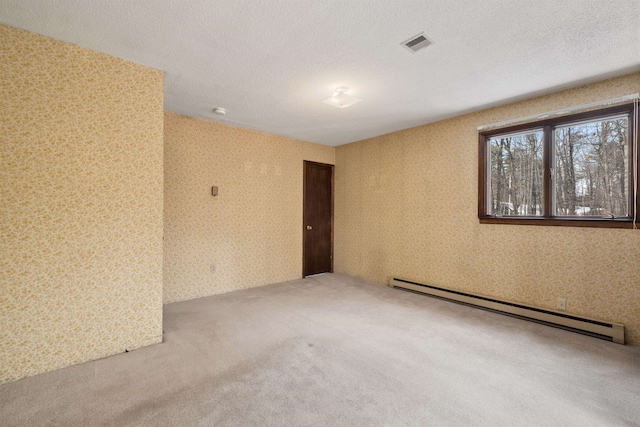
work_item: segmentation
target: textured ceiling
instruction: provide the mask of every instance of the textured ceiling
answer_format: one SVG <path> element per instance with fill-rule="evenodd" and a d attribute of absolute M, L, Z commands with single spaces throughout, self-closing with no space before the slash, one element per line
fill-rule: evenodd
<path fill-rule="evenodd" d="M 0 22 L 39 33 L 165 71 L 165 108 L 171 111 L 327 145 L 340 145 L 480 109 L 640 69 L 640 1 L 636 0 L 351 0 L 125 0 L 0 0 Z M 364 100 L 350 108 L 340 109 L 321 103 L 339 86 L 349 86 L 350 94 Z M 399 44 L 423 30 L 435 43 L 414 55 Z M 211 114 L 214 107 L 227 108 L 227 115 L 222 117 Z"/>

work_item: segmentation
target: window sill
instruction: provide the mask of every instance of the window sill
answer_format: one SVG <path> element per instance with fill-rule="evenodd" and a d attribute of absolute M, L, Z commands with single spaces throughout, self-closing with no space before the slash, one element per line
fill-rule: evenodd
<path fill-rule="evenodd" d="M 610 228 L 633 229 L 633 221 L 627 218 L 623 219 L 584 218 L 567 219 L 547 218 L 521 217 L 506 217 L 479 217 L 480 224 L 500 224 L 523 225 L 550 226 L 584 227 L 601 228 Z"/>

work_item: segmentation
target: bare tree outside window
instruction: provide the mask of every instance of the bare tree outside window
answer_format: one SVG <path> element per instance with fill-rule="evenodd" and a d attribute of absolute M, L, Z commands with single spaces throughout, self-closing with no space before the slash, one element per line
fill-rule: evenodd
<path fill-rule="evenodd" d="M 629 166 L 628 121 L 626 117 L 620 117 L 578 124 L 573 124 L 557 128 L 554 132 L 555 160 L 554 174 L 555 178 L 555 216 L 605 216 L 623 217 L 628 215 Z"/>
<path fill-rule="evenodd" d="M 478 215 L 481 224 L 545 225 L 560 226 L 614 228 L 636 228 L 636 218 L 640 221 L 640 200 L 636 192 L 636 182 L 640 180 L 640 158 L 637 154 L 636 125 L 637 106 L 631 103 L 594 110 L 554 117 L 552 113 L 540 116 L 538 120 L 483 131 L 478 133 Z"/>
<path fill-rule="evenodd" d="M 543 134 L 542 130 L 523 133 L 497 136 L 490 139 L 489 143 L 490 151 L 490 199 L 491 213 L 495 215 L 536 216 L 542 215 L 543 191 Z"/>

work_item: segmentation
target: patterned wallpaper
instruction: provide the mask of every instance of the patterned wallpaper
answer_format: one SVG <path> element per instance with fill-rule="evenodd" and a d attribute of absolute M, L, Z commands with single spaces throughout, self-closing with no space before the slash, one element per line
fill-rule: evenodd
<path fill-rule="evenodd" d="M 0 164 L 0 326 L 0 383 L 162 341 L 163 267 L 165 303 L 298 278 L 302 268 L 302 160 L 336 164 L 335 270 L 384 284 L 394 276 L 554 309 L 556 297 L 567 297 L 568 312 L 626 323 L 629 341 L 640 345 L 640 276 L 637 265 L 640 258 L 640 233 L 636 230 L 480 225 L 477 219 L 477 126 L 640 91 L 640 72 L 335 148 L 169 113 L 164 113 L 164 240 L 163 244 L 163 77 L 161 72 L 28 32 L 0 25 Z M 219 186 L 219 196 L 210 196 L 211 185 Z"/>
<path fill-rule="evenodd" d="M 162 335 L 163 77 L 161 72 L 35 34 L 0 25 L 0 165 L 0 326 L 0 382 L 10 381 L 161 341 Z"/>
<path fill-rule="evenodd" d="M 200 297 L 255 286 L 300 278 L 302 273 L 302 197 L 303 160 L 334 164 L 335 148 L 295 140 L 172 113 L 165 113 L 164 303 Z M 219 196 L 211 196 L 211 186 L 219 186 Z"/>
<path fill-rule="evenodd" d="M 627 326 L 627 341 L 640 345 L 640 230 L 635 230 L 479 224 L 477 216 L 477 126 L 640 92 L 640 72 L 540 97 L 450 119 L 339 147 L 336 151 L 335 271 L 385 284 L 394 276 L 453 289 L 554 309 L 558 297 L 567 298 L 567 312 L 622 323 Z"/>

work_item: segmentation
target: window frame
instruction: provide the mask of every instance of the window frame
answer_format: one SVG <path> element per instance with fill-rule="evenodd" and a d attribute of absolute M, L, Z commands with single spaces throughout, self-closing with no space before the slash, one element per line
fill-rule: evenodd
<path fill-rule="evenodd" d="M 585 112 L 552 118 L 484 131 L 478 133 L 478 216 L 481 224 L 502 224 L 613 228 L 633 228 L 633 219 L 636 212 L 640 215 L 640 200 L 637 196 L 634 204 L 633 184 L 635 176 L 640 179 L 640 157 L 634 162 L 635 139 L 634 104 L 632 103 Z M 554 149 L 552 137 L 554 128 L 580 121 L 601 119 L 622 115 L 626 116 L 628 121 L 628 133 L 629 161 L 628 180 L 629 184 L 628 199 L 628 216 L 621 218 L 584 217 L 576 216 L 558 216 L 552 214 L 552 201 L 554 194 L 554 180 L 553 175 Z M 487 179 L 490 175 L 490 170 L 488 150 L 488 142 L 493 136 L 537 129 L 543 129 L 543 205 L 542 216 L 499 216 L 487 214 L 488 205 L 489 183 Z"/>

